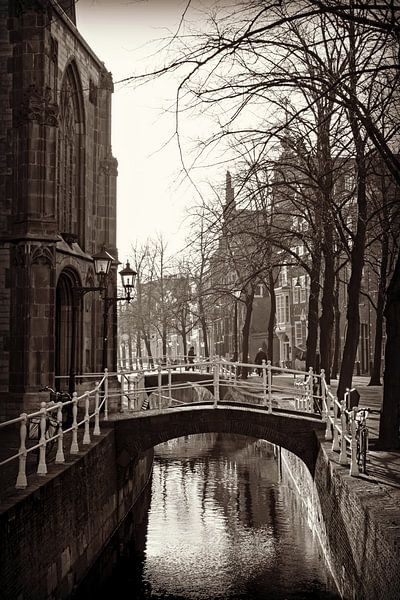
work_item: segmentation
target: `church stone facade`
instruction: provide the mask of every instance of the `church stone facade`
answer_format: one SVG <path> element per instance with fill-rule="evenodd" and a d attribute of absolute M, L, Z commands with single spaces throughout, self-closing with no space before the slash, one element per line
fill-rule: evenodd
<path fill-rule="evenodd" d="M 0 328 L 0 419 L 8 418 L 27 410 L 37 409 L 39 401 L 49 397 L 39 391 L 45 384 L 68 390 L 68 375 L 73 360 L 76 373 L 99 372 L 102 359 L 102 321 L 103 303 L 98 292 L 86 293 L 77 304 L 75 340 L 76 352 L 71 354 L 73 288 L 97 285 L 91 256 L 105 247 L 116 259 L 116 187 L 117 165 L 111 149 L 111 95 L 113 91 L 112 77 L 79 33 L 76 26 L 73 0 L 0 0 Z M 108 368 L 114 370 L 116 362 L 116 344 L 111 342 L 116 334 L 116 308 L 114 304 L 110 312 L 108 338 Z M 116 277 L 114 265 L 108 294 L 113 296 Z"/>

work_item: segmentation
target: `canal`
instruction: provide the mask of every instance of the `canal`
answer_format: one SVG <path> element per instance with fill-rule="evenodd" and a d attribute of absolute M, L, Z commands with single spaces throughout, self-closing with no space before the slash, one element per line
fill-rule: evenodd
<path fill-rule="evenodd" d="M 118 559 L 97 591 L 91 586 L 93 597 L 114 597 L 132 599 L 167 600 L 281 600 L 318 598 L 325 599 L 339 598 L 317 539 L 309 528 L 296 492 L 283 482 L 278 450 L 266 442 L 242 436 L 222 434 L 203 434 L 172 440 L 156 447 L 148 511 L 140 534 L 136 533 L 129 552 L 120 552 Z"/>

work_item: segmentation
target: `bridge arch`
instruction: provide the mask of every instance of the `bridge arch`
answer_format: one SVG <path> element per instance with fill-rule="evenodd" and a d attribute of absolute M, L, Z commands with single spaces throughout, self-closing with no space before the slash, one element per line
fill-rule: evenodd
<path fill-rule="evenodd" d="M 302 460 L 313 476 L 321 438 L 325 429 L 325 424 L 321 421 L 302 415 L 270 413 L 262 409 L 220 405 L 216 408 L 209 405 L 202 406 L 189 406 L 159 411 L 146 412 L 121 418 L 115 422 L 117 453 L 117 463 L 124 467 L 142 452 L 170 439 L 198 433 L 232 433 L 262 439 L 282 447 L 293 453 Z"/>

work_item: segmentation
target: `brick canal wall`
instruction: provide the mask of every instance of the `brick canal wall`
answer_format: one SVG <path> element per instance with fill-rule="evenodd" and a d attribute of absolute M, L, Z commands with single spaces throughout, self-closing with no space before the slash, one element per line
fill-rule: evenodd
<path fill-rule="evenodd" d="M 1 547 L 0 564 L 1 598 L 5 600 L 45 600 L 49 598 L 68 598 L 77 584 L 83 579 L 143 490 L 152 470 L 153 450 L 140 454 L 133 460 L 122 460 L 116 453 L 115 435 L 113 427 L 105 430 L 89 451 L 77 456 L 70 465 L 51 467 L 52 474 L 45 479 L 35 476 L 29 489 L 9 501 L 9 506 L 2 506 L 0 517 L 0 541 Z"/>
<path fill-rule="evenodd" d="M 382 505 L 387 501 L 384 490 L 374 482 L 349 476 L 349 468 L 338 464 L 338 455 L 330 450 L 331 443 L 321 442 L 321 448 L 317 460 L 314 481 L 302 461 L 289 452 L 282 450 L 282 475 L 286 482 L 296 488 L 301 499 L 310 526 L 319 539 L 324 554 L 341 596 L 346 600 L 376 600 L 381 598 L 387 600 L 398 600 L 400 596 L 400 549 L 391 534 L 390 523 L 382 518 Z"/>

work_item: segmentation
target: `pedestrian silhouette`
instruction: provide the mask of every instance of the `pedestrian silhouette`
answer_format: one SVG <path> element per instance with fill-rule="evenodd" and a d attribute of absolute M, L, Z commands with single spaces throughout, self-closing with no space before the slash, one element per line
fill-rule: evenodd
<path fill-rule="evenodd" d="M 191 346 L 188 353 L 188 361 L 190 365 L 192 365 L 191 367 L 189 365 L 189 370 L 192 369 L 194 372 L 194 368 L 193 364 L 194 362 L 195 356 L 195 351 L 193 346 Z"/>
<path fill-rule="evenodd" d="M 262 365 L 263 360 L 266 361 L 267 361 L 267 356 L 264 350 L 261 347 L 259 348 L 254 360 L 255 364 L 260 365 Z M 261 376 L 262 374 L 262 369 L 257 369 L 258 374 Z"/>

